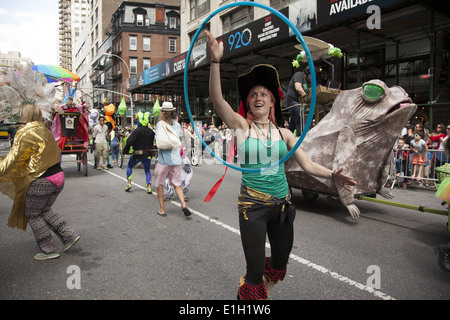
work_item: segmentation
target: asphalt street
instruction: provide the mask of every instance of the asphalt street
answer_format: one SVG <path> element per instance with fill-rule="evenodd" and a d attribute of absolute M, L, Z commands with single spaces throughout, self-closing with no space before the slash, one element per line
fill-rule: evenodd
<path fill-rule="evenodd" d="M 239 276 L 245 274 L 245 261 L 240 242 L 237 212 L 237 195 L 240 184 L 240 172 L 229 169 L 217 194 L 209 203 L 203 201 L 207 193 L 224 172 L 226 166 L 202 164 L 193 168 L 194 174 L 188 194 L 192 217 L 185 217 L 177 200 L 166 203 L 167 217 L 156 216 L 158 206 L 156 193 L 149 195 L 145 192 L 145 178 L 143 168 L 135 167 L 133 175 L 133 187 L 130 193 L 123 192 L 126 185 L 125 170 L 116 167 L 108 171 L 94 170 L 90 164 L 87 177 L 78 171 L 72 155 L 64 155 L 63 164 L 66 179 L 65 188 L 53 206 L 81 236 L 81 240 L 58 259 L 46 261 L 34 261 L 33 256 L 39 251 L 30 227 L 25 232 L 7 227 L 6 223 L 13 201 L 0 194 L 0 299 L 64 300 L 68 299 L 91 300 L 232 300 L 236 298 Z M 314 203 L 303 199 L 300 190 L 294 190 L 293 198 L 297 209 L 294 245 L 285 281 L 275 287 L 271 297 L 277 300 L 449 300 L 450 274 L 445 274 L 438 268 L 433 250 L 438 244 L 450 242 L 450 233 L 447 229 L 447 216 L 427 213 L 359 200 L 354 200 L 361 211 L 361 218 L 354 222 L 339 201 L 322 195 Z M 433 191 L 411 189 L 393 189 L 394 201 L 444 210 Z M 63 244 L 54 237 L 62 252 Z"/>

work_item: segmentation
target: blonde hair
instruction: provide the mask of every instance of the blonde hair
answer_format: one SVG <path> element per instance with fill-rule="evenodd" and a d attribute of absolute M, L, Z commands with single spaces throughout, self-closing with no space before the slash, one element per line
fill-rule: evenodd
<path fill-rule="evenodd" d="M 22 113 L 21 120 L 22 123 L 26 123 L 34 121 L 42 121 L 42 112 L 40 108 L 34 104 L 25 104 L 22 109 Z"/>

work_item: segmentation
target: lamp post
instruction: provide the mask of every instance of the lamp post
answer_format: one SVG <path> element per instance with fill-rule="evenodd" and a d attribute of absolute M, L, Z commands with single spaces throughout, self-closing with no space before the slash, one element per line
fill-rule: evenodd
<path fill-rule="evenodd" d="M 131 74 L 130 69 L 128 65 L 123 58 L 115 54 L 105 52 L 105 53 L 101 54 L 108 57 L 108 58 L 113 56 L 116 57 L 122 61 L 126 66 L 128 71 L 129 77 L 130 78 L 131 78 Z M 131 126 L 134 127 L 134 118 L 133 105 L 132 94 L 130 94 L 130 101 L 131 119 Z"/>

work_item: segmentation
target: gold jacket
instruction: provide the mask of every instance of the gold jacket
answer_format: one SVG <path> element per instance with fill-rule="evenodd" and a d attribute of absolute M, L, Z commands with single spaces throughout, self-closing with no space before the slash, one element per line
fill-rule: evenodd
<path fill-rule="evenodd" d="M 11 227 L 26 230 L 27 224 L 27 220 L 25 212 L 25 199 L 26 193 L 31 183 L 42 175 L 47 169 L 61 161 L 61 151 L 56 142 L 51 132 L 45 126 L 42 122 L 35 121 L 28 123 L 20 128 L 16 133 L 14 143 L 9 152 L 6 156 L 0 157 L 0 191 L 9 197 L 14 200 L 13 205 L 8 221 L 8 226 Z"/>

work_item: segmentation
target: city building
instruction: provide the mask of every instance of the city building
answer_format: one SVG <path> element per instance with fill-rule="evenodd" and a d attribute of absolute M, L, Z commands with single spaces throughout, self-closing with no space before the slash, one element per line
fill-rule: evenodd
<path fill-rule="evenodd" d="M 129 94 L 126 89 L 126 79 L 140 72 L 164 61 L 180 53 L 180 6 L 171 5 L 169 0 L 162 4 L 124 1 L 112 15 L 110 27 L 108 29 L 108 44 L 102 47 L 102 53 L 93 64 L 93 73 L 91 77 L 94 89 L 94 103 L 96 107 L 105 99 L 118 105 L 124 96 L 129 110 L 128 117 L 131 117 L 131 104 Z M 154 97 L 146 94 L 132 96 L 134 110 L 145 110 L 152 107 L 155 100 L 160 97 Z M 164 91 L 158 95 L 165 96 Z M 170 1 L 174 4 L 179 1 Z"/>
<path fill-rule="evenodd" d="M 59 0 L 59 56 L 60 60 L 59 62 L 60 66 L 71 71 L 72 67 L 73 56 L 72 47 L 78 38 L 82 29 L 86 25 L 89 14 L 89 0 Z"/>
<path fill-rule="evenodd" d="M 180 53 L 180 11 L 179 0 L 168 0 L 161 4 L 153 0 L 130 1 L 92 0 L 90 4 L 90 14 L 86 25 L 81 31 L 79 38 L 74 47 L 74 64 L 73 71 L 81 77 L 78 87 L 89 107 L 101 107 L 104 99 L 119 105 L 123 96 L 129 108 L 128 117 L 131 117 L 131 110 L 130 93 L 126 91 L 125 80 L 131 76 Z M 150 108 L 153 104 L 155 97 L 146 94 L 133 96 L 133 108 Z"/>
<path fill-rule="evenodd" d="M 332 44 L 342 50 L 343 57 L 315 61 L 318 83 L 326 86 L 331 82 L 342 90 L 352 89 L 371 79 L 381 79 L 389 86 L 398 85 L 404 88 L 419 107 L 412 122 L 420 121 L 433 127 L 438 122 L 450 121 L 450 94 L 448 78 L 450 47 L 450 6 L 445 2 L 425 0 L 354 1 L 344 0 L 327 1 L 315 0 L 260 0 L 255 1 L 279 10 L 300 30 L 303 36 L 311 36 Z M 289 26 L 275 15 L 262 8 L 242 5 L 222 10 L 203 25 L 225 44 L 225 53 L 221 63 L 223 92 L 226 98 L 237 111 L 238 105 L 236 79 L 238 74 L 258 62 L 266 61 L 275 65 L 279 71 L 282 88 L 285 92 L 293 73 L 298 70 L 291 65 L 299 52 L 294 46 L 300 43 Z M 208 122 L 221 120 L 215 114 L 208 97 L 209 58 L 204 35 L 200 31 L 191 48 L 193 38 L 207 17 L 217 9 L 236 1 L 181 0 L 181 47 L 182 53 L 166 62 L 172 69 L 156 80 L 144 77 L 152 70 L 147 70 L 130 78 L 129 93 L 149 93 L 156 94 L 164 92 L 176 98 L 178 110 L 184 119 L 188 121 L 184 99 L 184 69 L 188 52 L 192 48 L 189 60 L 188 87 L 191 113 L 197 118 Z M 319 120 L 327 112 L 327 108 L 317 105 L 315 118 Z M 151 69 L 162 68 L 154 65 Z"/>
<path fill-rule="evenodd" d="M 72 40 L 71 17 L 71 0 L 59 0 L 59 45 L 58 49 L 59 53 L 59 65 L 66 69 L 71 70 L 72 66 Z"/>
<path fill-rule="evenodd" d="M 77 37 L 73 42 L 73 49 L 71 52 L 73 59 L 70 70 L 77 74 L 80 78 L 78 86 L 84 94 L 84 98 L 90 108 L 94 104 L 93 100 L 94 96 L 92 82 L 92 77 L 95 72 L 92 67 L 94 62 L 101 56 L 104 48 L 108 46 L 108 37 L 107 30 L 111 24 L 111 17 L 118 7 L 123 2 L 116 0 L 76 0 L 79 1 L 86 1 L 88 7 L 81 12 L 86 12 L 86 16 L 85 23 L 82 25 Z M 76 12 L 75 5 L 70 9 Z"/>
<path fill-rule="evenodd" d="M 0 68 L 1 66 L 2 65 L 9 66 L 24 65 L 29 64 L 33 65 L 34 64 L 31 60 L 30 58 L 22 57 L 20 52 L 14 51 L 10 51 L 7 53 L 0 53 Z"/>

